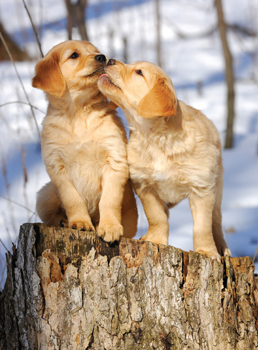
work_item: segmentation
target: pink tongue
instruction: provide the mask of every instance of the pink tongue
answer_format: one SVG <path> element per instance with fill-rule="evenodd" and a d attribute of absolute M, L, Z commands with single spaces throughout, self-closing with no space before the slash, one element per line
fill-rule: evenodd
<path fill-rule="evenodd" d="M 107 76 L 108 78 L 108 75 L 107 74 L 103 74 L 98 78 L 104 77 L 102 76 Z"/>

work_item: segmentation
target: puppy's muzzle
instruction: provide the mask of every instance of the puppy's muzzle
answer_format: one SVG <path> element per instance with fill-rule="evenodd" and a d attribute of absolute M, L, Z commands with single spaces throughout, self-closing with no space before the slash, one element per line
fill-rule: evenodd
<path fill-rule="evenodd" d="M 106 56 L 102 54 L 98 54 L 100 55 L 97 55 L 93 58 L 98 62 L 103 63 L 107 61 Z"/>
<path fill-rule="evenodd" d="M 116 60 L 112 58 L 110 59 L 109 60 L 107 64 L 108 65 L 115 65 L 116 64 Z"/>

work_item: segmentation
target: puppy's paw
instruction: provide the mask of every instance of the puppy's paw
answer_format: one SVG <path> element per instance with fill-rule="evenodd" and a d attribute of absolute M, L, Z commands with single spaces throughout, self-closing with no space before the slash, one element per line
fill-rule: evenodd
<path fill-rule="evenodd" d="M 220 264 L 221 262 L 221 257 L 219 253 L 214 251 L 207 251 L 209 252 L 201 250 L 197 250 L 195 251 L 206 256 L 214 260 L 217 260 Z"/>
<path fill-rule="evenodd" d="M 140 238 L 140 240 L 148 241 L 153 243 L 158 244 L 168 245 L 168 235 L 167 231 L 163 232 L 157 232 L 151 231 L 149 230 L 145 235 Z"/>
<path fill-rule="evenodd" d="M 68 220 L 64 220 L 64 219 L 60 221 L 59 226 L 63 228 L 69 228 L 69 225 Z"/>
<path fill-rule="evenodd" d="M 90 231 L 95 232 L 95 229 L 92 223 L 87 221 L 72 221 L 69 223 L 69 227 L 76 230 L 86 231 Z"/>
<path fill-rule="evenodd" d="M 230 249 L 226 248 L 224 251 L 223 256 L 229 256 L 230 257 L 231 256 L 231 252 Z"/>
<path fill-rule="evenodd" d="M 107 242 L 111 242 L 118 241 L 123 234 L 123 227 L 122 225 L 118 223 L 114 224 L 110 223 L 108 224 L 104 224 L 100 223 L 97 229 L 97 234 L 101 237 Z"/>

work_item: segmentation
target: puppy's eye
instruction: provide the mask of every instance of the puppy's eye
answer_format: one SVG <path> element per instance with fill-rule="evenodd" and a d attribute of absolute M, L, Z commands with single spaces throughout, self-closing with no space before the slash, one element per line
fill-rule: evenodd
<path fill-rule="evenodd" d="M 69 58 L 71 59 L 75 59 L 79 57 L 79 54 L 76 52 L 74 52 Z"/>
<path fill-rule="evenodd" d="M 141 70 L 136 70 L 136 73 L 139 75 L 143 76 L 143 74 Z"/>

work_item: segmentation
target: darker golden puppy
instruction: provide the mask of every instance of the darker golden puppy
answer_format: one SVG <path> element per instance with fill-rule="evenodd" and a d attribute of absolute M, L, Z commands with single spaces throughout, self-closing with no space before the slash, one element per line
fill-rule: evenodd
<path fill-rule="evenodd" d="M 193 238 L 195 251 L 205 254 L 220 261 L 220 255 L 231 255 L 224 239 L 221 224 L 221 206 L 223 182 L 223 169 L 221 155 L 221 145 L 218 132 L 212 122 L 199 111 L 178 100 L 171 79 L 156 65 L 146 62 L 139 62 L 126 65 L 111 59 L 104 74 L 100 76 L 98 85 L 100 90 L 112 101 L 124 110 L 131 128 L 131 132 L 128 146 L 128 158 L 130 175 L 135 189 L 142 202 L 149 224 L 149 228 L 143 239 L 157 243 L 168 244 L 169 226 L 168 221 L 169 209 L 187 197 L 191 208 L 193 219 Z"/>
<path fill-rule="evenodd" d="M 79 41 L 68 41 L 55 46 L 36 66 L 36 73 L 32 83 L 34 87 L 44 90 L 49 103 L 47 114 L 43 121 L 42 140 L 42 156 L 51 181 L 39 191 L 37 198 L 37 213 L 45 224 L 57 226 L 61 223 L 76 229 L 93 230 L 97 229 L 97 233 L 107 241 L 118 240 L 123 233 L 127 237 L 132 237 L 136 234 L 137 218 L 137 210 L 134 195 L 128 179 L 129 175 L 127 160 L 127 143 L 125 131 L 121 121 L 114 110 L 109 109 L 107 100 L 98 90 L 97 81 L 106 64 L 106 57 L 100 53 L 91 43 Z"/>

